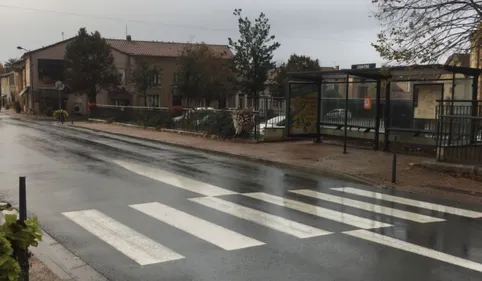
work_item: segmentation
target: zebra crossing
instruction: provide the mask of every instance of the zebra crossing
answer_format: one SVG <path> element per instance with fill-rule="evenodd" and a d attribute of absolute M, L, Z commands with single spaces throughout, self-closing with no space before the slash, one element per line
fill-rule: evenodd
<path fill-rule="evenodd" d="M 446 221 L 444 219 L 401 209 L 403 205 L 474 219 L 482 217 L 482 212 L 469 210 L 370 191 L 352 187 L 333 187 L 330 193 L 306 189 L 289 190 L 288 193 L 314 200 L 316 203 L 309 204 L 301 201 L 262 192 L 240 193 L 155 168 L 123 161 L 112 161 L 120 166 L 130 171 L 166 184 L 171 187 L 199 194 L 186 198 L 186 202 L 191 202 L 202 208 L 206 208 L 222 215 L 250 222 L 262 227 L 302 240 L 311 239 L 321 239 L 325 236 L 336 235 L 345 235 L 396 249 L 405 251 L 481 272 L 482 264 L 390 237 L 373 231 L 380 228 L 388 228 L 394 225 L 376 219 L 372 217 L 368 218 L 320 206 L 325 202 L 421 224 L 438 223 Z M 134 229 L 94 209 L 63 212 L 62 214 L 68 219 L 137 263 L 141 266 L 169 262 L 189 258 L 189 253 L 180 253 L 166 245 L 162 244 Z M 217 247 L 219 250 L 232 251 L 266 246 L 269 242 L 234 230 L 191 213 L 180 210 L 171 204 L 165 204 L 158 202 L 149 202 L 127 205 L 130 211 L 137 212 Z M 288 212 L 300 213 L 356 228 L 355 230 L 336 232 L 324 229 L 322 224 L 314 226 L 279 215 L 249 207 L 239 202 L 233 202 L 228 199 L 229 196 L 237 196 L 282 208 Z M 369 198 L 377 203 L 364 202 L 362 198 Z M 391 207 L 380 205 L 384 202 L 392 202 Z M 354 195 L 356 199 L 342 197 L 347 194 Z"/>

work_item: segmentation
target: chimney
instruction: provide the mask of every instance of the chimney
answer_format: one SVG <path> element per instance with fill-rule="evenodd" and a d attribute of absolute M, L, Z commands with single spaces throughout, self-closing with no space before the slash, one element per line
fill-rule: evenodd
<path fill-rule="evenodd" d="M 126 35 L 126 40 L 128 41 L 132 41 L 131 35 Z"/>
<path fill-rule="evenodd" d="M 339 66 L 335 66 L 335 69 L 338 70 L 339 70 Z"/>

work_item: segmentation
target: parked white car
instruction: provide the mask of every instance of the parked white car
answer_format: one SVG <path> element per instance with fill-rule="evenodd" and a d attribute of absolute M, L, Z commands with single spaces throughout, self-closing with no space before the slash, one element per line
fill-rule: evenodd
<path fill-rule="evenodd" d="M 186 111 L 181 115 L 173 118 L 173 120 L 175 123 L 180 122 L 184 119 L 188 119 L 191 115 L 192 114 L 196 111 L 212 111 L 216 110 L 212 107 L 197 107 L 199 108 L 190 109 Z"/>
<path fill-rule="evenodd" d="M 326 120 L 327 119 L 336 120 L 344 120 L 345 116 L 345 109 L 334 109 L 325 115 Z M 352 114 L 349 110 L 347 113 L 347 116 L 349 120 L 352 118 Z"/>
<path fill-rule="evenodd" d="M 257 126 L 259 127 L 257 128 L 260 135 L 264 135 L 264 132 L 265 128 L 273 128 L 284 129 L 286 124 L 286 116 L 282 115 L 281 116 L 277 116 L 270 119 L 265 122 L 263 122 Z"/>

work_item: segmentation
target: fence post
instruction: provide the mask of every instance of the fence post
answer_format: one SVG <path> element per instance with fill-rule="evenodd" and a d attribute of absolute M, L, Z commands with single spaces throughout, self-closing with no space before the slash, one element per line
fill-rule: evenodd
<path fill-rule="evenodd" d="M 316 123 L 317 127 L 316 126 L 316 131 L 317 137 L 316 135 L 315 143 L 321 143 L 321 127 L 320 129 L 321 123 L 321 107 L 322 89 L 322 85 L 323 84 L 319 83 L 317 85 L 317 119 Z"/>
<path fill-rule="evenodd" d="M 26 196 L 26 177 L 20 177 L 19 180 L 19 221 L 23 223 L 27 219 Z M 29 270 L 28 253 L 28 249 L 19 249 L 20 251 L 17 255 L 19 264 L 21 269 L 21 281 L 29 281 Z"/>
<path fill-rule="evenodd" d="M 391 108 L 390 109 L 391 105 L 390 99 L 391 93 L 391 82 L 387 82 L 385 92 L 385 96 L 384 117 L 384 146 L 383 150 L 388 152 L 389 150 L 389 130 L 391 121 L 390 118 L 391 112 L 390 114 Z"/>
<path fill-rule="evenodd" d="M 346 78 L 345 99 L 345 103 L 344 122 L 344 148 L 343 153 L 346 154 L 347 152 L 347 132 L 348 114 L 348 108 L 349 90 L 349 74 L 347 74 Z"/>
<path fill-rule="evenodd" d="M 375 120 L 375 137 L 374 150 L 379 150 L 379 144 L 380 124 L 380 120 L 381 116 L 380 112 L 381 96 L 381 81 L 378 79 L 376 83 L 376 104 L 375 106 L 376 110 L 375 115 L 376 113 Z"/>
<path fill-rule="evenodd" d="M 396 147 L 397 141 L 397 137 L 395 137 L 394 142 L 392 148 L 393 152 L 392 167 L 392 177 L 391 181 L 392 183 L 396 183 L 396 176 L 397 162 Z"/>

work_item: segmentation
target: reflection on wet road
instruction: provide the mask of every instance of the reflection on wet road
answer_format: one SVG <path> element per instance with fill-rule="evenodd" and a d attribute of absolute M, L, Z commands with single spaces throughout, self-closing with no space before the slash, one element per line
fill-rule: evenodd
<path fill-rule="evenodd" d="M 0 115 L 0 180 L 0 196 L 15 203 L 18 175 L 27 175 L 28 201 L 29 211 L 39 216 L 43 228 L 61 243 L 111 280 L 280 280 L 482 280 L 482 207 L 381 189 L 227 158 L 170 147 L 156 143 L 65 126 L 49 122 L 24 122 Z"/>

